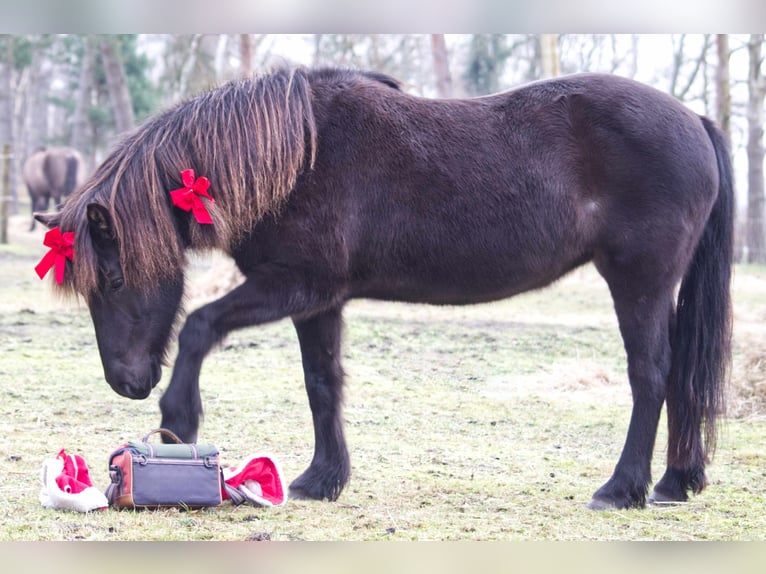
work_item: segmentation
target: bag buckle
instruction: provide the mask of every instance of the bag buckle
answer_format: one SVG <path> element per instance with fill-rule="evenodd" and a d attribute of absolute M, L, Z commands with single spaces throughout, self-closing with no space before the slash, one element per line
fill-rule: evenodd
<path fill-rule="evenodd" d="M 113 465 L 109 467 L 109 474 L 111 483 L 116 484 L 120 484 L 122 481 L 122 471 L 121 467 Z"/>

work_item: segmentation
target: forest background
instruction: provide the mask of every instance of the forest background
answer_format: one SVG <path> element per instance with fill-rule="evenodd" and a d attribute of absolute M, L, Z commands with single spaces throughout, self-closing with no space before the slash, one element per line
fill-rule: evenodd
<path fill-rule="evenodd" d="M 85 154 L 89 170 L 99 163 L 120 135 L 132 129 L 156 111 L 235 77 L 265 73 L 276 65 L 337 66 L 372 69 L 391 74 L 404 82 L 406 91 L 426 97 L 473 97 L 507 89 L 537 79 L 578 72 L 608 72 L 637 79 L 670 93 L 697 112 L 715 118 L 728 134 L 735 163 L 738 204 L 736 251 L 738 262 L 766 264 L 766 233 L 764 187 L 764 98 L 766 91 L 763 64 L 764 35 L 688 34 L 161 34 L 84 35 L 66 34 L 12 35 L 0 35 L 0 146 L 3 150 L 0 171 L 0 243 L 7 242 L 7 216 L 18 213 L 27 196 L 19 176 L 23 160 L 38 146 L 70 145 Z"/>

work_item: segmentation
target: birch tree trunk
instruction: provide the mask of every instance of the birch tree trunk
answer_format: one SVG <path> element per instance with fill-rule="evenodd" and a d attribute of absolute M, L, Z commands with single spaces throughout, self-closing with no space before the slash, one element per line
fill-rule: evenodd
<path fill-rule="evenodd" d="M 728 34 L 717 34 L 716 39 L 717 60 L 716 75 L 716 115 L 718 123 L 726 135 L 727 143 L 731 144 L 731 110 L 730 79 L 729 60 L 730 54 L 728 38 Z"/>
<path fill-rule="evenodd" d="M 749 67 L 748 84 L 749 92 L 747 117 L 748 121 L 748 138 L 747 145 L 748 167 L 748 197 L 746 235 L 747 263 L 766 263 L 766 227 L 764 219 L 764 149 L 763 139 L 764 129 L 764 96 L 766 92 L 766 82 L 762 70 L 762 50 L 764 34 L 752 34 L 748 45 L 749 57 Z"/>
<path fill-rule="evenodd" d="M 124 66 L 115 36 L 104 36 L 101 42 L 101 51 L 113 115 L 118 133 L 125 132 L 134 127 L 135 123 L 131 97 L 128 87 Z"/>
<path fill-rule="evenodd" d="M 558 46 L 558 36 L 555 34 L 540 34 L 539 37 L 541 63 L 541 67 L 544 78 L 551 78 L 560 75 L 560 60 Z"/>

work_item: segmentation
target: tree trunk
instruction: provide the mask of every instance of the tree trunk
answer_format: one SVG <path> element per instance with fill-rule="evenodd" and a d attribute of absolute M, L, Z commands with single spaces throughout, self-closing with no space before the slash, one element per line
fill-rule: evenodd
<path fill-rule="evenodd" d="M 723 132 L 729 149 L 732 150 L 731 129 L 731 92 L 729 39 L 727 34 L 716 34 L 715 39 L 717 58 L 715 73 L 716 111 L 716 120 Z M 741 222 L 737 209 L 735 209 L 735 218 L 736 222 L 735 229 L 734 256 L 736 261 L 743 262 L 743 249 L 745 239 L 741 230 Z"/>
<path fill-rule="evenodd" d="M 8 221 L 9 203 L 11 199 L 11 158 L 13 147 L 13 96 L 12 87 L 13 59 L 13 37 L 9 35 L 0 35 L 0 243 L 8 243 Z"/>
<path fill-rule="evenodd" d="M 52 70 L 50 63 L 50 54 L 42 45 L 41 38 L 37 37 L 34 40 L 34 51 L 28 74 L 27 84 L 23 92 L 17 89 L 18 97 L 23 97 L 26 101 L 19 111 L 21 116 L 17 118 L 18 134 L 16 141 L 18 153 L 25 158 L 36 148 L 45 144 L 48 137 L 48 88 L 51 83 Z"/>
<path fill-rule="evenodd" d="M 11 144 L 13 140 L 13 95 L 12 86 L 13 62 L 13 36 L 9 35 L 0 35 L 0 147 L 4 144 Z"/>
<path fill-rule="evenodd" d="M 763 139 L 765 81 L 761 68 L 764 34 L 752 34 L 748 46 L 749 54 L 748 97 L 748 138 L 747 145 L 748 167 L 748 196 L 746 236 L 747 263 L 766 263 L 766 226 L 764 220 L 764 150 Z"/>
<path fill-rule="evenodd" d="M 240 54 L 241 60 L 240 71 L 240 75 L 244 77 L 252 76 L 254 70 L 253 61 L 253 39 L 251 34 L 240 34 Z"/>
<path fill-rule="evenodd" d="M 540 34 L 539 37 L 541 64 L 542 73 L 544 78 L 551 78 L 560 75 L 560 61 L 558 47 L 558 36 L 555 34 Z"/>
<path fill-rule="evenodd" d="M 718 123 L 726 135 L 727 143 L 731 144 L 731 107 L 730 82 L 729 59 L 730 55 L 728 39 L 728 35 L 719 33 L 716 37 L 717 58 L 716 77 L 716 115 Z"/>
<path fill-rule="evenodd" d="M 132 102 L 128 86 L 123 62 L 120 53 L 117 39 L 113 36 L 104 36 L 101 42 L 101 51 L 113 115 L 118 132 L 124 132 L 133 128 L 135 124 Z"/>
<path fill-rule="evenodd" d="M 436 79 L 437 91 L 439 97 L 448 98 L 452 96 L 452 80 L 449 67 L 449 61 L 444 34 L 431 34 L 431 48 Z"/>
<path fill-rule="evenodd" d="M 90 171 L 93 152 L 89 137 L 90 125 L 88 114 L 91 104 L 91 93 L 93 84 L 95 55 L 94 40 L 91 36 L 85 36 L 84 41 L 84 48 L 77 90 L 72 129 L 71 146 L 80 151 L 84 156 L 87 166 L 86 171 Z"/>

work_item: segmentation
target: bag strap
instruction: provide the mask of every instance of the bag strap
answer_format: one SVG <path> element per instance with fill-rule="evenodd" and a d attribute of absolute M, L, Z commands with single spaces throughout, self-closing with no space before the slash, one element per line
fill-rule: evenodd
<path fill-rule="evenodd" d="M 229 485 L 225 482 L 223 473 L 223 469 L 221 467 L 220 474 L 220 478 L 223 488 L 230 499 L 235 506 L 238 506 L 245 502 L 247 499 L 239 490 Z"/>
<path fill-rule="evenodd" d="M 151 431 L 144 436 L 141 440 L 142 442 L 147 443 L 151 435 L 159 433 L 169 437 L 177 444 L 184 444 L 173 432 L 168 429 L 163 428 L 159 428 Z"/>

